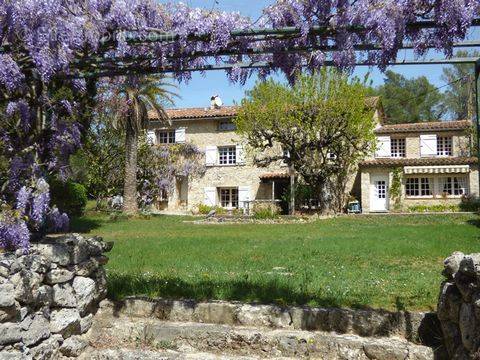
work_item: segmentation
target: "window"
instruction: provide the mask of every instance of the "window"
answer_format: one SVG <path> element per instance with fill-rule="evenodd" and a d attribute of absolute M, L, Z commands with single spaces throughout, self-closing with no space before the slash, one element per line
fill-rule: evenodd
<path fill-rule="evenodd" d="M 160 144 L 166 144 L 175 143 L 175 130 L 160 130 L 162 131 L 157 131 L 157 142 Z"/>
<path fill-rule="evenodd" d="M 452 156 L 452 137 L 439 137 L 441 136 L 437 137 L 437 156 Z"/>
<path fill-rule="evenodd" d="M 406 156 L 406 142 L 405 138 L 392 138 L 391 141 L 391 157 L 395 157 L 397 158 Z"/>
<path fill-rule="evenodd" d="M 440 183 L 439 189 L 442 195 L 447 196 L 458 196 L 467 195 L 468 192 L 467 179 L 465 176 L 457 176 L 453 177 L 443 177 L 439 179 Z"/>
<path fill-rule="evenodd" d="M 220 121 L 218 126 L 218 130 L 221 131 L 235 131 L 237 128 L 235 124 L 231 121 Z"/>
<path fill-rule="evenodd" d="M 238 189 L 236 188 L 220 188 L 220 203 L 223 208 L 238 208 Z"/>
<path fill-rule="evenodd" d="M 407 178 L 405 188 L 405 192 L 407 197 L 425 197 L 432 196 L 432 185 L 431 187 L 432 182 L 430 178 Z"/>
<path fill-rule="evenodd" d="M 226 147 L 220 147 L 218 148 L 219 158 L 219 164 L 222 165 L 229 165 L 236 164 L 236 147 L 234 146 L 230 146 Z"/>

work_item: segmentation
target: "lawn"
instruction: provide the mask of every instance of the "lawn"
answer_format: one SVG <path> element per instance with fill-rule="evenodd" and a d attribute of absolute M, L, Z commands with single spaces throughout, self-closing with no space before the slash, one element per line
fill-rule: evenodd
<path fill-rule="evenodd" d="M 129 295 L 146 295 L 155 297 L 205 299 L 221 299 L 284 304 L 306 304 L 315 306 L 366 307 L 393 309 L 426 310 L 435 308 L 440 283 L 443 259 L 454 251 L 478 252 L 480 247 L 480 221 L 478 215 L 429 215 L 344 217 L 301 224 L 264 225 L 254 224 L 222 225 L 196 225 L 184 222 L 192 218 L 160 216 L 144 219 L 110 221 L 107 215 L 89 214 L 73 221 L 74 230 L 103 236 L 105 240 L 116 241 L 107 266 L 110 298 L 119 298 Z"/>

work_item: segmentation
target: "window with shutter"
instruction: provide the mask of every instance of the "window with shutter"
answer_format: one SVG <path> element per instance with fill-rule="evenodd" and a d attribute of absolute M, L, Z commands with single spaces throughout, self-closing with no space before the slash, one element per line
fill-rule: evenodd
<path fill-rule="evenodd" d="M 150 145 L 154 145 L 156 144 L 156 140 L 155 131 L 152 130 L 150 131 L 151 130 L 147 131 L 147 140 Z"/>
<path fill-rule="evenodd" d="M 213 166 L 217 165 L 217 147 L 215 146 L 207 146 L 206 149 L 206 165 L 209 166 Z"/>
<path fill-rule="evenodd" d="M 377 137 L 377 144 L 376 157 L 390 157 L 391 155 L 391 140 L 389 136 L 381 136 Z"/>
<path fill-rule="evenodd" d="M 420 153 L 421 157 L 430 157 L 437 156 L 437 136 L 434 134 L 428 134 L 424 135 L 420 135 Z"/>
<path fill-rule="evenodd" d="M 216 195 L 217 189 L 214 187 L 205 187 L 204 190 L 204 205 L 211 206 L 216 206 Z"/>
<path fill-rule="evenodd" d="M 186 129 L 184 128 L 179 128 L 175 130 L 175 143 L 185 143 L 186 139 Z"/>
<path fill-rule="evenodd" d="M 248 202 L 250 201 L 250 197 L 251 187 L 249 186 L 240 186 L 238 189 L 239 208 L 247 208 Z"/>
<path fill-rule="evenodd" d="M 236 148 L 236 163 L 239 164 L 245 164 L 245 158 L 244 149 L 242 145 L 237 145 Z"/>

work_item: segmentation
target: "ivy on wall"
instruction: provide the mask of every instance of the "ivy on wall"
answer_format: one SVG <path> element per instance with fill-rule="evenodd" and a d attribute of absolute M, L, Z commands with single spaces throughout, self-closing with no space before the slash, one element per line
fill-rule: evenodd
<path fill-rule="evenodd" d="M 401 190 L 402 182 L 403 172 L 402 168 L 398 167 L 394 169 L 392 175 L 392 182 L 390 190 L 390 196 L 393 203 L 393 209 L 396 211 L 400 211 L 402 208 Z"/>

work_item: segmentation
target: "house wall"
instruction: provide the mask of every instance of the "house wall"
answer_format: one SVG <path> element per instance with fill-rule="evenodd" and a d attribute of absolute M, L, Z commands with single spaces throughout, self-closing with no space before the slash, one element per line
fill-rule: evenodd
<path fill-rule="evenodd" d="M 191 178 L 188 182 L 188 186 L 183 185 L 183 189 L 188 188 L 188 194 L 181 193 L 180 198 L 186 199 L 186 208 L 189 210 L 195 210 L 199 205 L 204 203 L 205 192 L 204 191 L 205 187 L 231 187 L 248 186 L 251 188 L 250 199 L 271 199 L 271 184 L 265 183 L 261 183 L 260 175 L 271 172 L 288 172 L 287 166 L 278 162 L 265 167 L 259 167 L 253 164 L 254 156 L 253 151 L 245 147 L 245 163 L 234 165 L 223 165 L 207 166 L 205 174 L 200 178 Z M 205 152 L 207 146 L 223 146 L 243 144 L 240 136 L 233 131 L 218 131 L 218 125 L 221 120 L 213 119 L 197 120 L 174 121 L 174 128 L 185 127 L 186 142 L 190 142 L 198 146 L 201 151 Z M 173 194 L 169 203 L 168 210 L 175 210 L 183 206 L 176 201 L 179 197 L 179 195 Z M 271 150 L 273 151 L 279 151 L 279 149 Z"/>
<path fill-rule="evenodd" d="M 371 181 L 371 177 L 376 174 L 389 175 L 389 190 L 391 186 L 393 178 L 393 168 L 377 167 L 370 167 L 372 168 L 363 169 L 361 173 L 361 188 L 362 206 L 363 212 L 370 212 Z M 403 175 L 402 179 L 401 192 L 402 196 L 401 201 L 403 208 L 407 209 L 412 206 L 419 205 L 423 205 L 427 206 L 443 204 L 450 205 L 458 205 L 461 201 L 461 197 L 452 197 L 446 198 L 439 196 L 431 198 L 405 198 L 405 182 L 408 175 Z M 469 182 L 469 194 L 475 196 L 479 196 L 479 167 L 471 165 L 469 173 L 464 175 L 468 176 Z M 455 174 L 428 174 L 427 176 L 431 178 L 437 178 L 450 175 L 455 177 Z M 412 175 L 412 177 L 420 177 L 423 175 Z M 390 201 L 390 210 L 393 205 Z"/>

